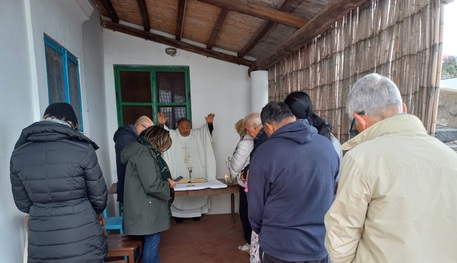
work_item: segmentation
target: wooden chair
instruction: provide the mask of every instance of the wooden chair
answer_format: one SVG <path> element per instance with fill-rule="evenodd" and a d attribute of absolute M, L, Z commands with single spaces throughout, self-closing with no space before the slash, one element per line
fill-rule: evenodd
<path fill-rule="evenodd" d="M 143 237 L 129 236 L 121 234 L 106 235 L 108 248 L 107 258 L 106 262 L 110 262 L 109 259 L 112 258 L 123 257 L 126 259 L 123 261 L 115 261 L 117 262 L 121 262 L 136 263 L 140 262 L 142 256 L 143 242 Z M 136 260 L 134 259 L 137 255 Z"/>
<path fill-rule="evenodd" d="M 105 262 L 116 263 L 124 262 L 125 263 L 135 263 L 140 262 L 142 256 L 143 242 L 143 236 L 132 236 L 124 235 L 122 230 L 121 234 L 114 234 L 108 235 L 108 231 L 111 228 L 107 227 L 106 214 L 106 208 L 101 222 L 107 242 L 108 250 L 105 260 Z M 120 256 L 124 258 L 124 260 L 119 260 Z M 135 261 L 135 256 L 138 258 Z"/>
<path fill-rule="evenodd" d="M 105 221 L 105 229 L 107 234 L 109 234 L 109 231 L 113 231 L 114 230 L 119 231 L 120 234 L 124 234 L 123 229 L 123 220 L 122 216 L 111 216 L 109 217 L 108 218 L 106 208 L 103 212 L 103 216 Z"/>

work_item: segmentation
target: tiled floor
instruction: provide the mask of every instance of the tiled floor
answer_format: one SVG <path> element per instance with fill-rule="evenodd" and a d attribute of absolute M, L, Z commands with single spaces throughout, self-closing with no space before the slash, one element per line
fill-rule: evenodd
<path fill-rule="evenodd" d="M 243 238 L 241 222 L 238 215 L 235 215 L 236 222 L 232 225 L 230 213 L 226 215 L 205 215 L 198 221 L 186 220 L 182 223 L 177 224 L 173 219 L 171 227 L 168 231 L 162 233 L 159 248 L 161 263 L 238 263 L 249 262 L 249 257 L 248 253 L 240 251 L 237 247 L 245 243 Z"/>

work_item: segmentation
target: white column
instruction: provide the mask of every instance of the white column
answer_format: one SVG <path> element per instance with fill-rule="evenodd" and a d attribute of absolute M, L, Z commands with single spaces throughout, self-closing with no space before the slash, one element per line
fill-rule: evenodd
<path fill-rule="evenodd" d="M 264 70 L 259 70 L 257 71 L 252 71 L 251 74 L 250 85 L 251 83 L 251 112 L 255 112 L 260 113 L 263 107 L 267 104 L 268 100 L 268 71 Z"/>

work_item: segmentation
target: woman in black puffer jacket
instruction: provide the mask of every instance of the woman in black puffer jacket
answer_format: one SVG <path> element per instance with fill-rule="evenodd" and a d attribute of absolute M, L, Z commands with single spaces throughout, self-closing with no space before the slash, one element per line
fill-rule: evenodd
<path fill-rule="evenodd" d="M 98 147 L 94 142 L 76 130 L 78 121 L 72 107 L 66 103 L 54 103 L 47 108 L 42 121 L 34 123 L 23 130 L 12 154 L 10 165 L 10 176 L 15 204 L 19 210 L 30 215 L 29 219 L 28 262 L 57 262 L 61 263 L 78 262 L 104 262 L 107 248 L 99 218 L 106 206 L 107 198 L 107 187 L 101 171 L 95 151 Z"/>

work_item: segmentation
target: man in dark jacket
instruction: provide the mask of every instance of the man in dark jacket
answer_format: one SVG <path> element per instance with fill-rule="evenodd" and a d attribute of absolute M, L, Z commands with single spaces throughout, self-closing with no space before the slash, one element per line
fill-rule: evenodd
<path fill-rule="evenodd" d="M 98 147 L 94 142 L 76 130 L 78 123 L 77 118 L 71 106 L 66 103 L 54 103 L 47 108 L 42 120 L 34 123 L 23 130 L 13 152 L 10 163 L 10 176 L 14 200 L 17 207 L 20 211 L 29 214 L 28 229 L 28 263 L 60 262 L 64 263 L 75 262 L 90 262 L 99 263 L 104 262 L 107 247 L 102 228 L 99 221 L 107 202 L 107 187 L 101 171 L 95 151 Z"/>
<path fill-rule="evenodd" d="M 126 167 L 120 160 L 122 151 L 126 145 L 132 142 L 136 141 L 140 133 L 145 129 L 153 125 L 153 121 L 147 116 L 141 116 L 136 120 L 134 124 L 126 125 L 118 128 L 113 137 L 115 143 L 116 161 L 117 175 L 118 179 L 117 184 L 117 199 L 121 204 L 123 203 L 124 189 L 125 173 Z"/>
<path fill-rule="evenodd" d="M 264 129 L 270 138 L 258 148 L 251 160 L 249 172 L 248 213 L 252 229 L 259 234 L 260 252 L 260 257 L 263 263 L 274 262 L 327 262 L 328 255 L 324 245 L 325 230 L 324 221 L 324 215 L 332 203 L 335 184 L 335 177 L 338 172 L 339 159 L 330 141 L 323 136 L 318 134 L 316 129 L 308 124 L 307 120 L 297 120 L 286 104 L 279 102 L 270 102 L 262 109 L 261 118 Z"/>

